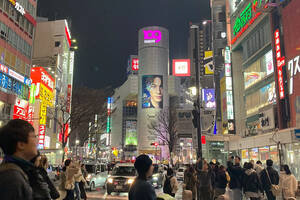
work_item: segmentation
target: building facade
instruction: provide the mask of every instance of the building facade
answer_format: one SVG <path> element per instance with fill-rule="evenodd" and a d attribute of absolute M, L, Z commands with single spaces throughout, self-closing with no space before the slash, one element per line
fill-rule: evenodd
<path fill-rule="evenodd" d="M 0 71 L 0 111 L 1 109 L 0 125 L 5 124 L 8 120 L 13 118 L 28 119 L 28 112 L 29 106 L 28 101 L 28 97 L 30 85 L 30 74 L 32 59 L 33 42 L 36 25 L 36 10 L 37 2 L 33 0 L 25 0 L 17 2 L 13 0 L 2 0 L 0 3 L 0 45 L 0 52 L 1 56 L 0 63 L 1 64 Z"/>

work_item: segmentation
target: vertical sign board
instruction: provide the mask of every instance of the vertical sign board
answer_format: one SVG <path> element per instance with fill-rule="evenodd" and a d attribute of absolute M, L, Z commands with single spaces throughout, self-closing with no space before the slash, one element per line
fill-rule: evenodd
<path fill-rule="evenodd" d="M 280 99 L 284 99 L 285 97 L 284 89 L 283 72 L 282 68 L 285 66 L 285 57 L 281 55 L 280 37 L 280 34 L 279 29 L 276 29 L 274 33 L 275 44 L 276 58 L 277 67 L 278 79 L 278 83 L 279 93 Z"/>
<path fill-rule="evenodd" d="M 131 67 L 133 71 L 138 71 L 139 69 L 139 59 L 137 58 L 132 58 L 131 63 Z"/>
<path fill-rule="evenodd" d="M 296 139 L 299 140 L 300 140 L 300 129 L 295 129 L 294 131 Z"/>

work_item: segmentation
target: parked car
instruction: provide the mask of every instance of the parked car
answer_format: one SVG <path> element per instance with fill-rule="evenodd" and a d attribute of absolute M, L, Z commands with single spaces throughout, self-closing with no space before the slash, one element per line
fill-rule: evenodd
<path fill-rule="evenodd" d="M 94 164 L 90 163 L 89 164 L 85 164 L 85 167 L 87 171 L 87 175 L 86 179 L 87 183 L 86 187 L 91 191 L 95 190 L 98 187 L 105 187 L 105 184 L 107 180 L 108 175 L 107 168 L 106 164 L 102 164 L 98 163 Z"/>
<path fill-rule="evenodd" d="M 152 178 L 151 177 L 150 181 L 153 186 L 153 187 L 158 188 L 162 187 L 164 175 L 164 167 L 160 165 L 156 164 L 153 164 L 154 168 Z"/>
<path fill-rule="evenodd" d="M 134 164 L 130 163 L 119 163 L 115 165 L 112 171 L 107 180 L 106 188 L 107 190 L 107 194 L 109 194 L 109 195 L 113 192 L 129 192 L 130 187 L 131 185 L 134 181 L 137 174 L 135 167 L 134 169 Z"/>
<path fill-rule="evenodd" d="M 185 168 L 183 167 L 181 167 L 177 170 L 176 175 L 177 180 L 182 180 L 182 182 L 184 178 L 184 174 Z"/>

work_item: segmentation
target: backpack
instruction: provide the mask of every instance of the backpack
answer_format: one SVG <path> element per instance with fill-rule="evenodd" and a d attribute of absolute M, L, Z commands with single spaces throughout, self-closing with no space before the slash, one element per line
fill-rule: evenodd
<path fill-rule="evenodd" d="M 163 188 L 163 192 L 167 194 L 172 194 L 172 189 L 170 181 L 173 176 L 169 177 L 166 176 L 166 180 L 165 180 Z"/>

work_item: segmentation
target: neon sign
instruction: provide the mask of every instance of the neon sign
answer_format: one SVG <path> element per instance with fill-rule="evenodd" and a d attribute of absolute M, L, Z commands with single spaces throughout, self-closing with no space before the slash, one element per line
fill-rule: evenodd
<path fill-rule="evenodd" d="M 262 7 L 263 2 L 266 3 L 270 0 L 254 0 L 253 2 L 248 4 L 246 7 L 240 14 L 237 18 L 234 23 L 233 31 L 233 35 L 235 36 L 231 42 L 232 45 L 236 42 L 239 37 L 249 28 L 249 26 L 253 24 L 254 22 L 262 13 L 257 11 L 257 9 Z M 267 8 L 267 4 L 263 7 Z"/>
<path fill-rule="evenodd" d="M 290 92 L 288 93 L 293 94 L 293 84 L 294 86 L 293 82 L 294 76 L 296 76 L 297 73 L 300 73 L 300 67 L 299 62 L 300 56 L 296 56 L 296 57 L 288 62 L 288 68 L 290 71 L 290 80 L 289 84 L 290 90 L 289 90 Z"/>
<path fill-rule="evenodd" d="M 144 43 L 159 43 L 161 41 L 162 35 L 160 30 L 143 30 L 144 34 Z"/>
<path fill-rule="evenodd" d="M 138 71 L 139 69 L 139 59 L 137 58 L 133 58 L 132 61 L 131 66 L 133 71 Z"/>
<path fill-rule="evenodd" d="M 282 67 L 285 66 L 285 57 L 281 55 L 280 37 L 280 34 L 279 29 L 276 29 L 274 33 L 275 44 L 276 56 L 277 69 L 278 77 L 278 81 L 279 93 L 280 99 L 284 99 L 285 96 L 284 91 L 284 87 L 283 74 Z"/>

